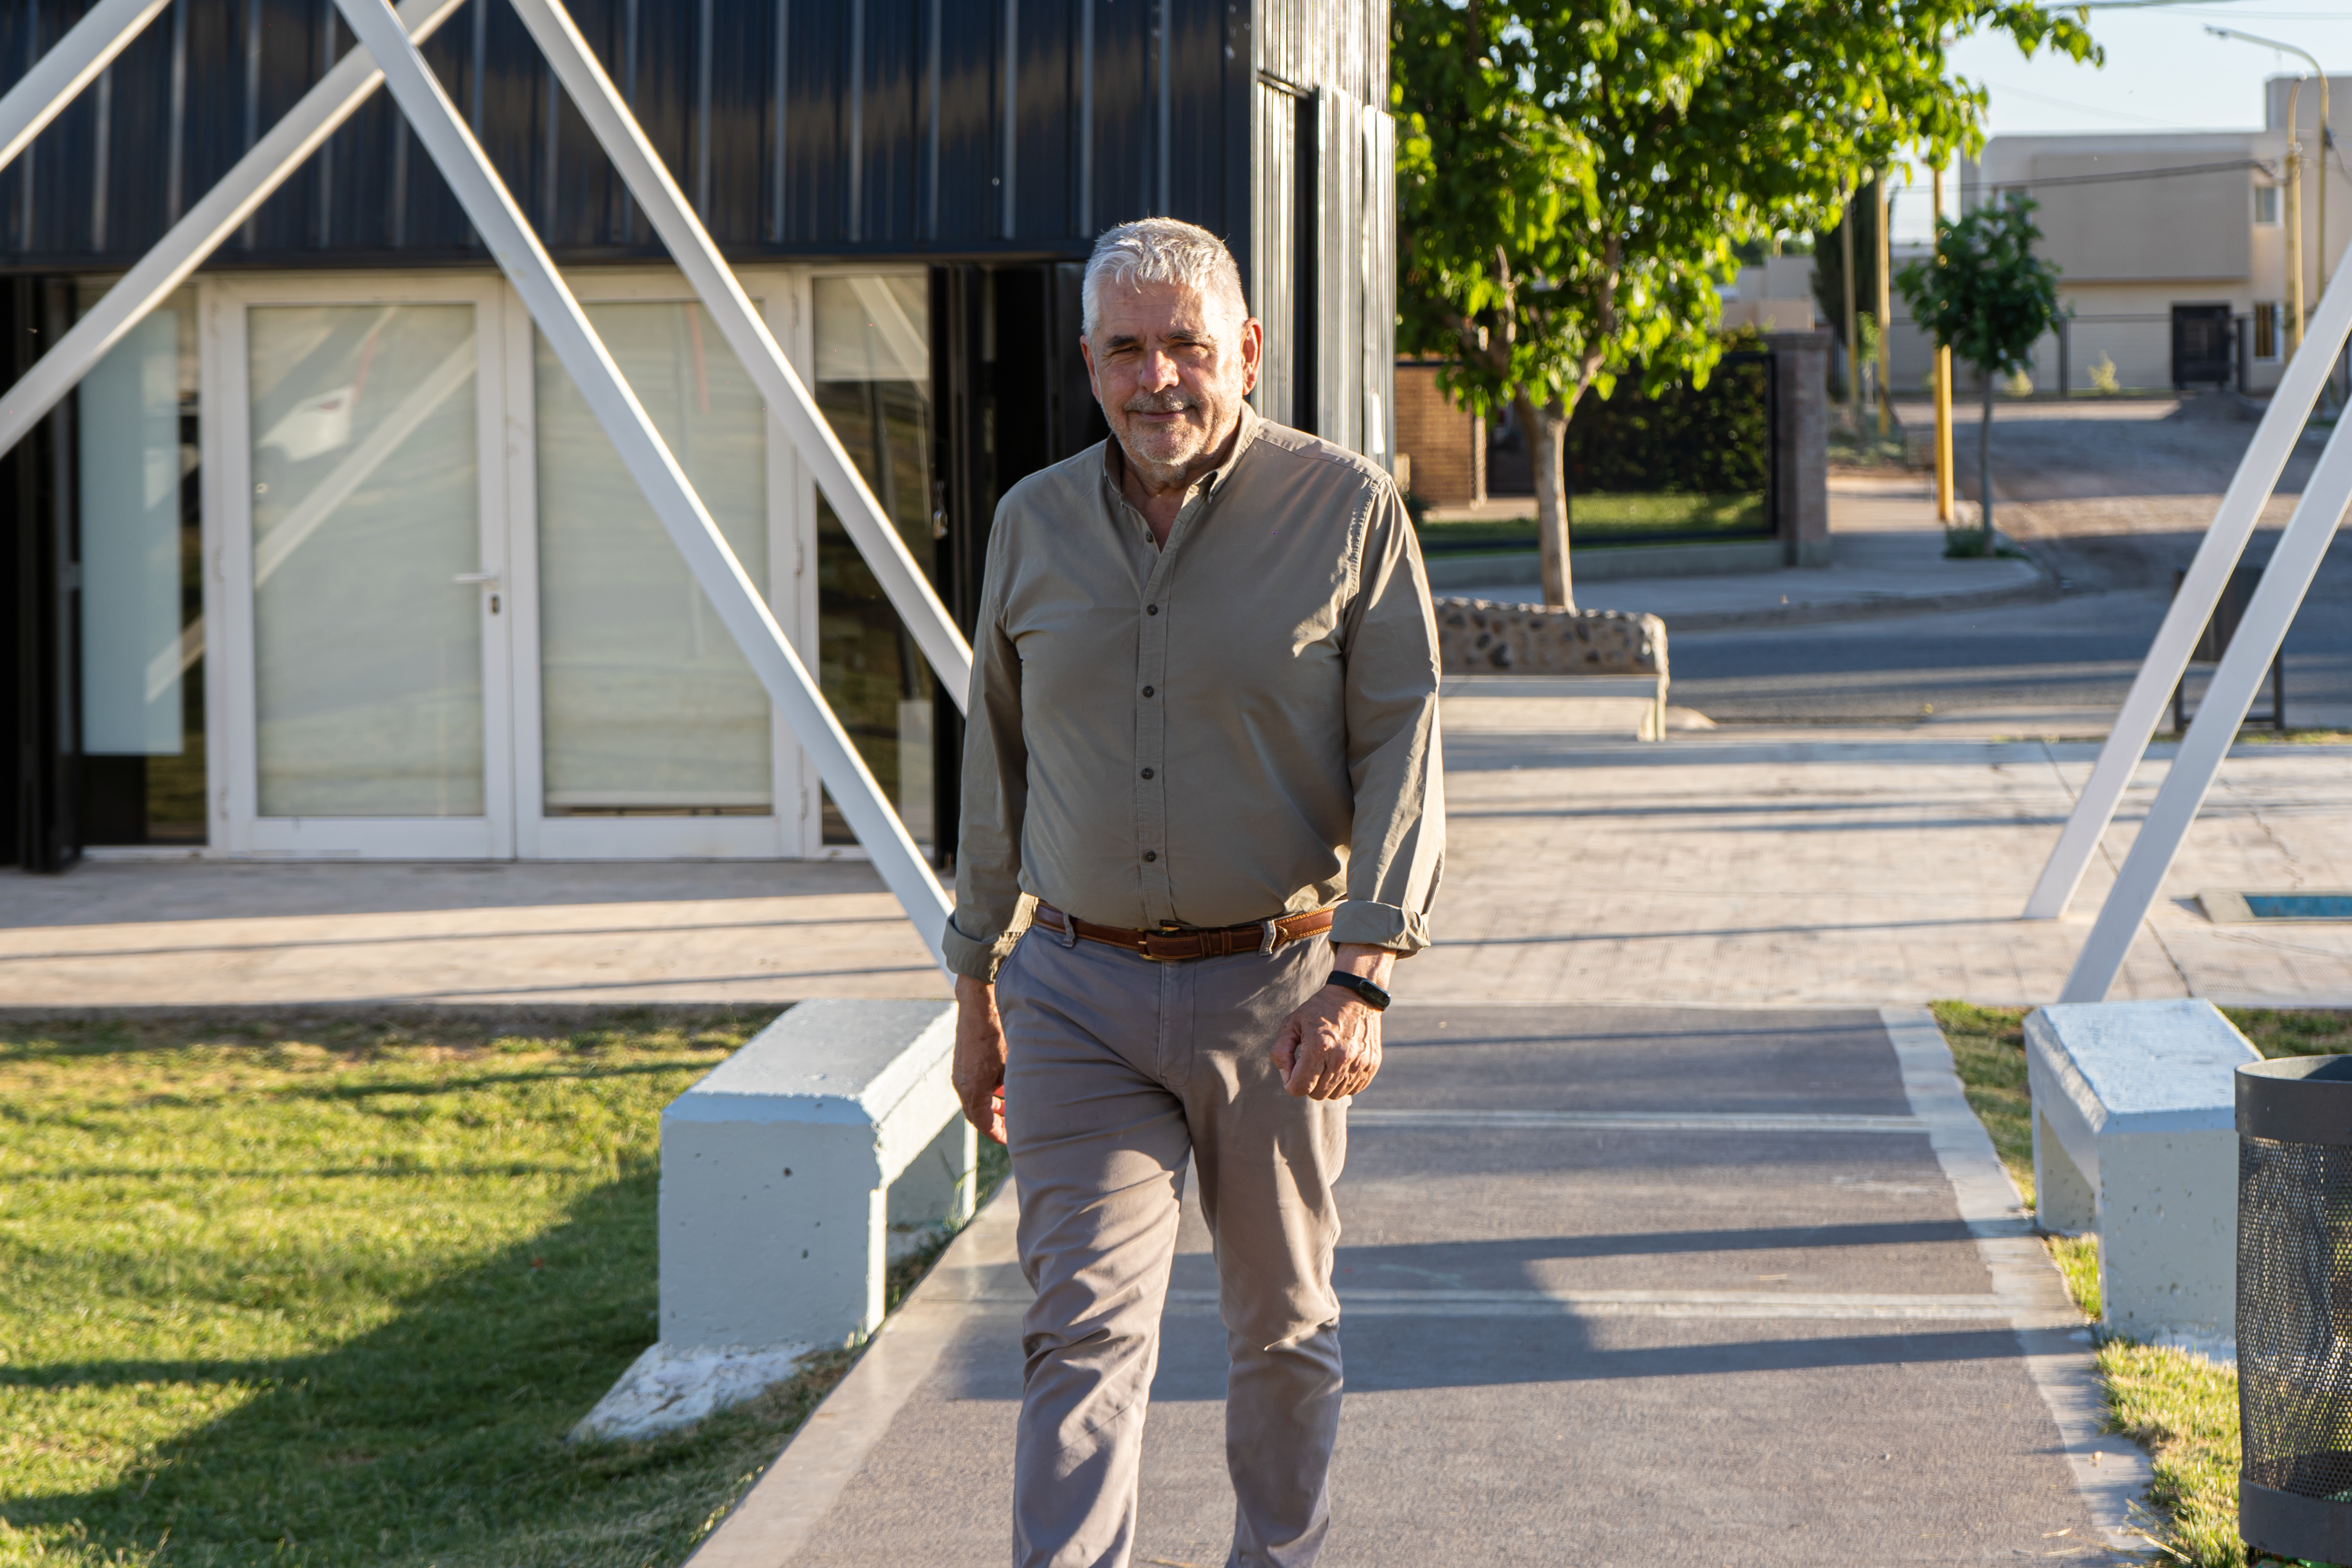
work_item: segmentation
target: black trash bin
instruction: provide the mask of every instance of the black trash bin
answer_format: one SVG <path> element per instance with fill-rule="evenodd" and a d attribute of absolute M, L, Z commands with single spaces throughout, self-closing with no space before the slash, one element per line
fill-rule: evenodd
<path fill-rule="evenodd" d="M 2250 1549 L 2286 1558 L 2352 1564 L 2352 1055 L 2252 1062 L 2236 1068 L 2236 1123 L 2240 1137 L 2236 1324 L 2242 1449 L 2239 1531 Z"/>

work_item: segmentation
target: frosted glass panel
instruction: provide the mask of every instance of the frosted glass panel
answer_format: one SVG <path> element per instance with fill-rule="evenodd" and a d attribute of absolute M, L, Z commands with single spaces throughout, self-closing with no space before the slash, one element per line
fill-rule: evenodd
<path fill-rule="evenodd" d="M 924 276 L 823 278 L 815 283 L 817 377 L 826 382 L 929 382 L 930 373 L 928 325 L 928 280 Z"/>
<path fill-rule="evenodd" d="M 248 314 L 259 810 L 264 816 L 478 816 L 484 815 L 481 588 L 457 579 L 480 570 L 474 308 L 466 305 L 255 308 Z"/>
<path fill-rule="evenodd" d="M 543 337 L 536 340 L 540 595 L 544 808 L 548 814 L 769 814 L 772 801 L 771 702 Z M 761 401 L 740 365 L 695 303 L 590 304 L 587 313 L 754 584 L 764 584 L 768 571 L 765 424 Z"/>
<path fill-rule="evenodd" d="M 184 649 L 182 577 L 182 469 L 179 313 L 166 307 L 148 315 L 89 372 L 79 387 L 84 752 L 95 755 L 179 755 L 183 750 L 184 671 L 202 647 L 201 627 L 195 628 L 192 652 Z"/>

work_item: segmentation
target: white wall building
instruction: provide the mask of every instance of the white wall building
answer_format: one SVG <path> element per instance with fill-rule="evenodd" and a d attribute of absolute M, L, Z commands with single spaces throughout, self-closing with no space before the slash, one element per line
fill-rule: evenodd
<path fill-rule="evenodd" d="M 2274 385 L 2284 366 L 2288 290 L 2286 231 L 2287 110 L 2292 77 L 2266 83 L 2264 129 L 2184 132 L 2062 133 L 1996 137 L 1979 161 L 1962 165 L 1958 194 L 1965 211 L 2011 189 L 2028 192 L 2039 204 L 2040 251 L 2061 268 L 2060 298 L 2074 312 L 2063 341 L 2055 334 L 2038 344 L 2030 375 L 2040 391 L 2091 388 L 2093 366 L 2110 363 L 2121 386 L 2145 388 L 2223 383 L 2260 394 Z M 2306 80 L 2297 104 L 2304 176 L 2302 216 L 2306 317 L 2352 232 L 2352 181 L 2339 144 L 2326 158 L 2323 237 L 2317 86 Z M 1929 370 L 1926 335 L 1901 317 L 1899 299 L 1892 376 L 1900 390 L 1918 385 Z M 2352 77 L 2329 79 L 2338 113 L 2352 113 Z M 1893 261 L 1897 269 L 1925 248 L 1898 247 Z"/>

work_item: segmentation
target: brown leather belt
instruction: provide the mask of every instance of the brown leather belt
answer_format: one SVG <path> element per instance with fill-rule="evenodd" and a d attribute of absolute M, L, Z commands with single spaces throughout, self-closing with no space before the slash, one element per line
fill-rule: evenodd
<path fill-rule="evenodd" d="M 1171 928 L 1152 930 L 1106 927 L 1075 919 L 1041 901 L 1035 906 L 1034 922 L 1047 930 L 1117 947 L 1156 962 L 1181 962 L 1248 952 L 1269 952 L 1286 943 L 1325 932 L 1332 925 L 1334 910 L 1330 908 L 1255 922 L 1214 929 Z"/>

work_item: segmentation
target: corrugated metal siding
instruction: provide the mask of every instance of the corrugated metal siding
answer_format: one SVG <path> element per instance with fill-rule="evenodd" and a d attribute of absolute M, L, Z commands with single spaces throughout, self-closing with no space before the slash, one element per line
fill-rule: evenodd
<path fill-rule="evenodd" d="M 1254 132 L 1258 175 L 1254 190 L 1252 305 L 1265 330 L 1264 361 L 1255 404 L 1263 416 L 1286 425 L 1299 426 L 1302 356 L 1311 337 L 1298 313 L 1301 292 L 1298 211 L 1301 189 L 1299 124 L 1302 100 L 1286 89 L 1262 80 L 1256 87 Z"/>
<path fill-rule="evenodd" d="M 1316 433 L 1339 445 L 1360 449 L 1364 384 L 1361 346 L 1363 320 L 1362 204 L 1362 106 L 1344 89 L 1326 85 L 1318 96 L 1320 185 L 1318 194 L 1317 253 L 1319 293 L 1316 316 Z"/>
<path fill-rule="evenodd" d="M 1394 216 L 1393 128 L 1388 113 L 1388 0 L 1261 0 L 1255 42 L 1256 105 L 1253 131 L 1257 175 L 1255 228 L 1261 252 L 1251 271 L 1257 309 L 1268 326 L 1268 364 L 1259 395 L 1260 410 L 1393 466 Z M 1267 186 L 1286 175 L 1295 182 L 1296 200 L 1286 202 Z"/>
<path fill-rule="evenodd" d="M 1361 279 L 1360 384 L 1364 389 L 1359 449 L 1393 471 L 1396 448 L 1394 381 L 1396 310 L 1395 204 L 1393 121 L 1386 112 L 1368 108 L 1360 111 L 1361 242 L 1360 258 Z"/>
<path fill-rule="evenodd" d="M 1299 88 L 1334 87 L 1360 102 L 1386 106 L 1389 100 L 1389 7 L 1386 0 L 1260 0 L 1257 68 Z"/>
<path fill-rule="evenodd" d="M 1083 254 L 1093 233 L 1127 217 L 1168 211 L 1229 235 L 1246 262 L 1254 16 L 1244 0 L 573 0 L 571 11 L 715 236 L 733 254 L 980 253 Z M 352 43 L 330 0 L 178 0 L 0 181 L 5 266 L 20 270 L 100 269 L 127 266 Z M 648 229 L 507 4 L 478 0 L 426 45 L 425 55 L 552 250 L 570 261 L 656 255 Z M 379 95 L 357 114 L 219 253 L 223 265 L 391 264 L 481 259 L 461 212 L 388 101 Z M 0 90 L 12 83 L 87 9 L 88 0 L 18 0 L 0 8 Z M 1360 32 L 1385 22 L 1385 6 L 1317 0 Z"/>

